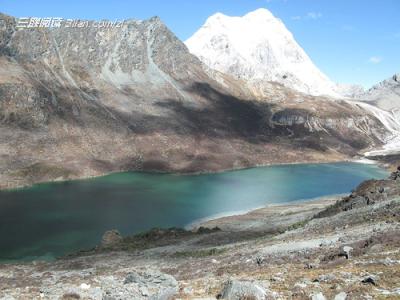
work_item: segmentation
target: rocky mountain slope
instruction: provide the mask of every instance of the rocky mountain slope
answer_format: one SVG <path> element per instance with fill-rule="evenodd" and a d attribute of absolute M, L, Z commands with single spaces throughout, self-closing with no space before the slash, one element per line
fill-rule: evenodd
<path fill-rule="evenodd" d="M 348 196 L 341 199 L 325 199 L 263 208 L 245 215 L 214 220 L 190 231 L 175 228 L 167 230 L 157 229 L 135 236 L 122 238 L 116 231 L 108 231 L 97 248 L 55 261 L 0 265 L 0 299 L 93 299 L 97 300 L 126 299 L 235 299 L 253 299 L 257 300 L 280 299 L 318 300 L 323 299 L 398 299 L 400 294 L 399 278 L 400 270 L 400 170 L 392 174 L 388 180 L 373 180 L 364 182 Z"/>
<path fill-rule="evenodd" d="M 124 170 L 137 170 L 183 172 L 203 172 L 276 163 L 283 163 L 344 160 L 362 151 L 381 144 L 390 132 L 379 119 L 357 104 L 306 95 L 275 83 L 264 83 L 261 88 L 249 87 L 243 81 L 215 71 L 206 72 L 205 67 L 157 17 L 144 21 L 127 20 L 121 28 L 97 28 L 90 26 L 80 28 L 16 29 L 16 19 L 0 14 L 0 137 L 0 188 L 21 186 L 44 181 L 94 176 Z"/>
<path fill-rule="evenodd" d="M 385 123 L 386 121 L 386 127 L 393 133 L 388 138 L 383 148 L 367 152 L 366 155 L 370 156 L 397 155 L 400 153 L 400 74 L 396 74 L 389 78 L 375 85 L 370 89 L 363 93 L 358 94 L 354 96 L 354 99 L 360 101 L 359 104 L 368 110 L 370 110 L 374 115 Z"/>
<path fill-rule="evenodd" d="M 290 88 L 312 95 L 328 95 L 336 97 L 347 96 L 360 92 L 360 87 L 349 85 L 339 85 L 333 82 L 315 66 L 309 57 L 296 41 L 293 36 L 280 19 L 276 18 L 266 9 L 262 8 L 249 13 L 242 17 L 231 17 L 218 13 L 210 17 L 206 22 L 186 43 L 190 51 L 197 56 L 210 68 L 255 83 L 262 84 L 266 81 L 278 82 Z"/>
<path fill-rule="evenodd" d="M 375 85 L 371 88 L 363 93 L 356 95 L 356 98 L 374 105 L 384 110 L 391 111 L 400 119 L 400 72 L 399 74 L 395 74 L 391 77 Z"/>

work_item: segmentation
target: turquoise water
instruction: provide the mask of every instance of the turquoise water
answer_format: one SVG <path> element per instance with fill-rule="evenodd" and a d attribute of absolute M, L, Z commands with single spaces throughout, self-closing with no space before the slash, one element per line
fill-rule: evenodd
<path fill-rule="evenodd" d="M 81 249 L 93 247 L 99 242 L 103 233 L 110 229 L 117 229 L 124 235 L 133 234 L 156 227 L 186 226 L 196 220 L 216 215 L 245 211 L 269 204 L 287 202 L 322 196 L 349 192 L 365 179 L 386 177 L 388 173 L 374 165 L 351 163 L 338 163 L 334 164 L 310 164 L 274 166 L 203 175 L 183 176 L 167 174 L 152 174 L 132 172 L 115 174 L 94 179 L 57 183 L 42 184 L 20 190 L 0 192 L 0 261 L 48 259 Z"/>

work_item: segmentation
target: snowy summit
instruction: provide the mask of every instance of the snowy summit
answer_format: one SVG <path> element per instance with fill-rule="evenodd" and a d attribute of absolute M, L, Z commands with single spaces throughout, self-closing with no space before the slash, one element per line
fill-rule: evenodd
<path fill-rule="evenodd" d="M 296 41 L 293 36 L 280 19 L 274 17 L 272 13 L 266 9 L 261 8 L 242 17 L 232 17 L 219 13 L 211 16 L 201 28 L 190 38 L 185 42 L 191 53 L 195 55 L 210 68 L 223 72 L 248 81 L 257 81 L 262 80 L 279 82 L 289 87 L 308 94 L 317 95 L 327 95 L 338 97 L 346 92 L 319 70 Z"/>

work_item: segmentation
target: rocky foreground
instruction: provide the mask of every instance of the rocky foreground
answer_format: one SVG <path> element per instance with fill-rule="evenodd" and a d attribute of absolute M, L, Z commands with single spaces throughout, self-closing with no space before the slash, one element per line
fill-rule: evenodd
<path fill-rule="evenodd" d="M 372 180 L 364 182 L 348 196 L 341 198 L 326 198 L 308 202 L 267 207 L 241 216 L 223 218 L 207 222 L 192 230 L 174 229 L 165 230 L 157 229 L 136 236 L 123 238 L 115 231 L 107 232 L 97 248 L 51 262 L 40 262 L 4 265 L 0 266 L 0 299 L 9 299 L 184 299 L 400 299 L 400 171 L 396 171 L 386 180 Z"/>

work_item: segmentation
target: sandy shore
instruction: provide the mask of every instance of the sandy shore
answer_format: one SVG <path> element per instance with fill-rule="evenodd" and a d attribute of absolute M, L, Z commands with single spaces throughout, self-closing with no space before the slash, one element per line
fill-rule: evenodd
<path fill-rule="evenodd" d="M 194 222 L 186 228 L 195 229 L 202 227 L 212 228 L 217 227 L 225 231 L 241 231 L 245 230 L 258 231 L 266 231 L 295 222 L 300 222 L 307 218 L 311 218 L 313 215 L 339 200 L 345 195 L 343 194 L 338 194 L 309 199 L 305 199 L 291 202 L 271 204 L 264 207 L 237 214 L 221 216 L 213 216 L 206 219 L 202 219 Z"/>

